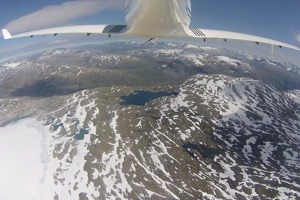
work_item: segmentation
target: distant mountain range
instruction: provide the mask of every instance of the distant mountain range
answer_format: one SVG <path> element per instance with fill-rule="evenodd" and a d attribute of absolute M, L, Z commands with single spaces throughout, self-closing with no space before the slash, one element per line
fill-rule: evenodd
<path fill-rule="evenodd" d="M 86 46 L 79 49 L 56 49 L 32 56 L 15 59 L 3 64 L 0 68 L 1 92 L 1 96 L 49 96 L 57 94 L 67 94 L 84 89 L 95 88 L 104 86 L 123 85 L 152 85 L 162 82 L 182 82 L 187 78 L 198 73 L 207 74 L 223 74 L 235 77 L 247 77 L 259 80 L 272 85 L 282 91 L 294 89 L 300 89 L 300 68 L 296 65 L 268 60 L 261 58 L 256 58 L 227 50 L 213 47 L 204 47 L 188 44 L 160 43 L 122 42 L 124 43 L 115 43 L 96 46 Z M 61 82 L 66 83 L 63 88 L 57 88 L 56 82 Z M 42 91 L 45 85 L 50 89 L 47 93 Z M 12 86 L 8 88 L 4 88 L 8 85 Z"/>

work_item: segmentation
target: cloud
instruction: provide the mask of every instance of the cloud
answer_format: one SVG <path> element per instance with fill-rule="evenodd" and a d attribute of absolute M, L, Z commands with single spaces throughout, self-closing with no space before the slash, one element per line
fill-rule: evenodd
<path fill-rule="evenodd" d="M 7 29 L 11 31 L 9 32 L 16 33 L 21 32 L 43 28 L 48 27 L 61 25 L 81 17 L 95 14 L 108 9 L 118 9 L 122 8 L 123 4 L 121 0 L 77 0 L 73 1 L 69 1 L 59 5 L 53 5 L 45 7 L 37 11 L 21 17 L 8 23 L 5 27 Z"/>
<path fill-rule="evenodd" d="M 294 36 L 294 37 L 300 44 L 300 35 L 299 31 L 295 31 L 294 30 L 290 31 Z"/>
<path fill-rule="evenodd" d="M 300 34 L 297 34 L 295 35 L 298 42 L 300 43 Z"/>

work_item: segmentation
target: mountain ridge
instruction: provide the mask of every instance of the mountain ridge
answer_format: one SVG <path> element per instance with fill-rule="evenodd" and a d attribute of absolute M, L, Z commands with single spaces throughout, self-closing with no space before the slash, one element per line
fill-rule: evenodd
<path fill-rule="evenodd" d="M 202 49 L 198 51 L 213 51 L 200 54 L 196 58 L 190 55 L 198 53 L 197 46 L 190 46 L 186 49 L 180 50 L 176 44 L 171 51 L 159 48 L 155 51 L 132 50 L 126 56 L 137 58 L 137 66 L 122 66 L 114 59 L 112 70 L 108 64 L 101 67 L 81 66 L 73 68 L 68 63 L 73 56 L 84 55 L 78 60 L 87 59 L 81 63 L 88 63 L 94 58 L 92 52 L 77 50 L 71 50 L 63 57 L 54 50 L 56 60 L 34 57 L 41 63 L 24 64 L 9 70 L 10 76 L 16 81 L 20 74 L 24 75 L 25 82 L 17 82 L 18 89 L 25 91 L 22 95 L 10 96 L 11 93 L 0 99 L 1 105 L 0 121 L 4 126 L 15 119 L 30 117 L 37 119 L 49 132 L 43 143 L 50 154 L 49 160 L 43 164 L 45 177 L 41 187 L 50 189 L 44 194 L 58 199 L 182 199 L 300 199 L 299 154 L 300 132 L 300 117 L 299 90 L 286 91 L 259 80 L 255 80 L 250 77 L 239 77 L 247 71 L 258 68 L 242 59 L 240 55 L 230 55 L 215 52 L 216 49 Z M 147 63 L 146 69 L 151 68 L 151 57 L 157 57 L 154 63 L 156 72 L 151 71 L 152 76 L 160 73 L 173 74 L 172 79 L 178 83 L 161 81 L 149 86 L 140 81 L 132 85 L 123 80 L 116 84 L 97 87 L 87 87 L 60 94 L 55 92 L 48 96 L 34 96 L 31 90 L 26 84 L 44 80 L 52 74 L 62 73 L 63 80 L 71 80 L 89 70 L 93 73 L 104 70 L 127 74 L 142 63 Z M 161 97 L 147 102 L 144 106 L 122 105 L 121 97 L 137 90 L 152 91 L 172 91 L 179 95 Z M 267 64 L 266 60 L 255 59 L 254 63 L 265 63 L 260 68 L 274 69 L 274 64 Z M 2 87 L 13 85 L 10 79 L 0 75 Z M 277 69 L 286 71 L 290 65 L 276 64 Z M 239 73 L 237 78 L 232 76 L 232 70 Z M 144 72 L 134 80 L 147 76 Z M 63 66 L 60 59 L 66 58 L 66 62 Z M 27 73 L 23 71 L 26 67 L 31 68 Z M 199 66 L 201 60 L 202 64 L 206 62 L 206 66 Z M 138 43 L 140 50 L 144 46 Z M 221 68 L 226 74 L 220 74 Z M 61 85 L 69 84 L 62 81 Z M 36 74 L 31 73 L 36 70 Z"/>

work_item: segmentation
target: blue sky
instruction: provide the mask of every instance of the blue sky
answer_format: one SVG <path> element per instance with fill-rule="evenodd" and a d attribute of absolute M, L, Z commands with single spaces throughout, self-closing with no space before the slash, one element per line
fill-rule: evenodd
<path fill-rule="evenodd" d="M 192 0 L 192 20 L 191 27 L 217 29 L 252 34 L 277 40 L 288 43 L 300 47 L 300 1 L 298 0 L 231 0 Z M 125 24 L 122 0 L 79 0 L 75 1 L 53 0 L 29 0 L 25 1 L 13 0 L 2 0 L 0 10 L 1 15 L 0 20 L 0 28 L 8 27 L 11 32 L 20 32 L 32 29 L 46 28 L 42 26 L 49 23 L 53 26 L 73 25 L 82 24 Z M 43 46 L 56 47 L 63 44 L 64 37 L 57 38 L 49 37 L 45 37 L 25 38 L 5 41 L 1 36 L 0 43 L 0 60 L 12 56 L 14 56 L 24 50 L 41 48 Z M 75 40 L 85 42 L 97 40 L 102 41 L 108 41 L 103 37 L 97 37 L 69 36 Z M 299 52 L 287 51 L 282 51 L 292 56 L 294 62 L 300 54 Z M 37 18 L 24 18 L 24 16 L 29 16 L 33 13 L 40 13 L 43 17 Z M 27 25 L 23 20 L 21 24 L 17 24 L 15 20 L 21 18 L 28 22 Z M 87 5 L 87 7 L 82 6 L 82 2 L 94 2 L 95 4 Z M 36 21 L 36 25 L 31 27 L 32 23 L 32 21 Z M 49 16 L 55 11 L 55 16 Z"/>

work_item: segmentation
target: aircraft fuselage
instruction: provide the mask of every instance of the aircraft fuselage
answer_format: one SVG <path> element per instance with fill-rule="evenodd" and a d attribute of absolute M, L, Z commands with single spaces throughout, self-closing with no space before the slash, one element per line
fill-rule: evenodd
<path fill-rule="evenodd" d="M 160 38 L 166 36 L 170 37 L 170 35 L 177 35 L 181 33 L 185 34 L 184 30 L 189 27 L 191 19 L 191 5 L 190 0 L 125 0 L 125 17 L 127 24 L 127 29 L 129 33 L 135 35 L 145 37 L 156 38 Z"/>

